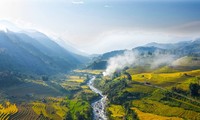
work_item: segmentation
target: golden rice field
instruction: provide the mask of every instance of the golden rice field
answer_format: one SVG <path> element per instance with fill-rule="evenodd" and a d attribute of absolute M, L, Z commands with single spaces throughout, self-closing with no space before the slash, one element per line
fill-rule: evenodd
<path fill-rule="evenodd" d="M 143 112 L 138 109 L 134 107 L 132 108 L 131 109 L 135 111 L 137 115 L 140 120 L 184 120 L 182 118 L 174 117 L 167 117 L 153 114 L 149 113 L 147 113 Z"/>
<path fill-rule="evenodd" d="M 80 84 L 84 82 L 86 78 L 85 77 L 73 76 L 67 76 L 66 80 L 65 81 L 61 81 L 63 82 L 59 84 L 65 89 L 70 90 L 77 90 L 81 88 Z"/>
<path fill-rule="evenodd" d="M 199 81 L 200 74 L 200 70 L 194 70 L 190 71 L 184 72 L 166 73 L 145 73 L 135 74 L 131 75 L 133 80 L 133 81 L 144 82 L 148 82 L 152 84 L 160 86 L 166 88 L 170 89 L 172 87 L 178 87 L 183 89 L 184 90 L 188 90 L 189 88 L 189 84 L 192 83 L 198 83 Z"/>
<path fill-rule="evenodd" d="M 86 85 L 81 86 L 82 89 L 88 89 L 90 88 Z"/>
<path fill-rule="evenodd" d="M 74 72 L 83 73 L 87 73 L 97 75 L 102 73 L 104 71 L 102 70 L 74 70 Z"/>
<path fill-rule="evenodd" d="M 6 102 L 4 106 L 1 104 L 0 105 L 0 120 L 8 120 L 10 116 L 18 112 L 18 109 L 16 105 L 14 104 L 9 103 L 11 102 Z"/>
<path fill-rule="evenodd" d="M 46 81 L 40 80 L 31 80 L 27 79 L 23 81 L 25 82 L 38 84 L 44 86 L 49 86 L 44 82 Z"/>
<path fill-rule="evenodd" d="M 32 106 L 31 104 L 23 104 L 25 103 L 22 104 L 17 106 L 18 108 L 18 112 L 10 116 L 9 120 L 38 120 L 36 119 L 41 118 L 43 117 L 38 115 L 33 111 Z M 46 120 L 45 118 L 44 120 Z"/>
<path fill-rule="evenodd" d="M 147 86 L 135 84 L 131 87 L 124 88 L 126 89 L 123 91 L 133 92 L 146 93 L 151 93 L 157 88 L 149 87 L 151 86 Z"/>
<path fill-rule="evenodd" d="M 119 105 L 115 105 L 114 104 L 110 105 L 107 109 L 109 113 L 110 113 L 112 118 L 116 120 L 120 120 L 123 119 L 124 115 L 125 117 L 125 108 L 124 110 L 123 106 Z"/>
<path fill-rule="evenodd" d="M 159 102 L 146 99 L 141 99 L 143 100 L 135 100 L 132 102 L 134 107 L 135 107 L 142 111 L 143 112 L 155 114 L 161 116 L 173 117 L 174 116 L 181 118 L 187 119 L 190 120 L 190 119 L 194 120 L 198 120 L 200 117 L 200 113 L 194 111 L 188 110 L 186 110 L 182 108 L 176 107 L 172 107 Z"/>
<path fill-rule="evenodd" d="M 69 79 L 67 81 L 73 82 L 77 82 L 80 83 L 84 82 L 85 78 L 85 77 L 74 76 L 70 76 L 66 79 Z"/>
<path fill-rule="evenodd" d="M 44 103 L 38 102 L 33 102 L 32 105 L 33 105 L 32 108 L 37 115 L 40 115 L 42 113 L 45 117 L 49 117 L 48 118 L 57 120 L 62 119 L 64 118 L 68 110 L 68 108 L 59 104 L 61 103 L 59 102 Z"/>

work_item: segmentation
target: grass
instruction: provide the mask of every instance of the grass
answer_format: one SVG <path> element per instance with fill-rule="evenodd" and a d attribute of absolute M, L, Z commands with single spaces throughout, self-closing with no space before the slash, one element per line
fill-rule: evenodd
<path fill-rule="evenodd" d="M 85 101 L 74 99 L 69 101 L 68 102 L 68 106 L 70 110 L 69 112 L 71 119 L 75 119 L 74 120 L 83 118 L 86 119 L 90 119 L 92 110 L 89 103 Z M 82 118 L 79 118 L 80 117 Z"/>
<path fill-rule="evenodd" d="M 81 85 L 80 87 L 81 83 L 83 83 L 84 82 L 86 78 L 85 77 L 75 76 L 68 76 L 66 80 L 62 81 L 60 84 L 64 89 L 69 90 L 73 90 L 71 91 L 76 90 L 80 90 L 81 89 Z"/>
<path fill-rule="evenodd" d="M 125 109 L 122 107 L 124 106 L 118 105 L 111 104 L 110 107 L 109 105 L 107 109 L 113 119 L 117 120 L 118 119 L 122 119 L 125 115 Z"/>
<path fill-rule="evenodd" d="M 88 89 L 90 88 L 86 85 L 81 86 L 82 89 Z"/>
<path fill-rule="evenodd" d="M 140 120 L 184 120 L 182 118 L 174 117 L 169 117 L 161 116 L 149 113 L 147 113 L 143 112 L 138 109 L 134 107 L 132 108 L 131 109 L 135 111 Z"/>
<path fill-rule="evenodd" d="M 32 105 L 33 105 L 32 108 L 36 114 L 40 115 L 41 113 L 45 116 L 48 117 L 48 115 L 45 108 L 47 106 L 43 103 L 37 102 L 33 102 Z"/>
<path fill-rule="evenodd" d="M 59 103 L 55 103 L 52 105 L 55 110 L 57 115 L 58 115 L 62 118 L 64 118 L 66 114 L 69 110 L 67 107 L 63 106 L 62 107 Z"/>
<path fill-rule="evenodd" d="M 133 81 L 144 82 L 148 82 L 152 84 L 160 86 L 165 88 L 170 89 L 173 87 L 178 87 L 184 90 L 188 90 L 190 82 L 191 83 L 198 83 L 200 74 L 200 70 L 193 70 L 191 71 L 182 72 L 168 73 L 144 73 L 136 74 L 132 75 L 132 77 Z"/>
<path fill-rule="evenodd" d="M 104 71 L 102 70 L 74 70 L 74 72 L 83 73 L 87 73 L 97 75 L 102 73 Z"/>
<path fill-rule="evenodd" d="M 32 105 L 33 105 L 32 108 L 37 115 L 40 115 L 41 113 L 46 117 L 50 118 L 51 119 L 64 119 L 66 115 L 69 110 L 66 106 L 62 105 L 61 102 L 65 99 L 59 98 L 55 98 L 52 97 L 45 99 L 46 101 L 45 103 L 41 102 L 33 102 Z"/>
<path fill-rule="evenodd" d="M 200 57 L 193 57 L 185 56 L 177 60 L 172 63 L 174 66 L 199 66 L 200 64 Z"/>
<path fill-rule="evenodd" d="M 5 105 L 0 104 L 0 119 L 3 120 L 8 120 L 10 116 L 11 115 L 12 115 L 18 112 L 18 109 L 16 105 L 14 104 L 9 103 L 11 102 L 6 102 Z"/>
<path fill-rule="evenodd" d="M 37 80 L 25 79 L 24 82 L 26 82 L 30 83 L 28 82 L 38 84 L 44 86 L 49 86 L 42 80 Z"/>
<path fill-rule="evenodd" d="M 118 114 L 121 108 L 117 108 L 118 105 L 122 107 L 123 103 L 129 102 L 133 101 L 131 105 L 128 106 L 128 108 L 133 108 L 138 115 L 139 118 L 143 120 L 150 119 L 159 120 L 179 120 L 184 119 L 193 120 L 197 120 L 200 118 L 200 114 L 199 112 L 200 108 L 197 97 L 194 102 L 194 100 L 189 94 L 189 85 L 192 83 L 198 83 L 200 79 L 200 70 L 180 71 L 171 69 L 170 67 L 159 68 L 159 70 L 155 70 L 142 72 L 142 70 L 138 72 L 134 71 L 137 69 L 131 68 L 125 71 L 132 76 L 132 81 L 127 80 L 123 72 L 118 78 L 118 76 L 113 79 L 103 77 L 102 80 L 95 80 L 95 86 L 97 86 L 105 93 L 107 93 L 109 100 L 109 104 L 108 111 L 111 119 L 124 119 Z M 118 89 L 113 89 L 121 85 L 120 82 L 115 81 L 125 80 L 127 84 L 126 87 L 122 87 Z M 182 89 L 184 93 L 180 92 L 181 96 L 172 91 L 173 86 L 174 87 Z M 118 84 L 114 87 L 113 85 L 115 82 Z M 113 104 L 117 105 L 117 106 L 112 106 Z M 149 84 L 146 83 L 149 82 Z"/>
<path fill-rule="evenodd" d="M 154 101 L 146 99 L 141 99 L 143 100 L 134 100 L 133 102 L 133 106 L 144 112 L 150 113 L 162 116 L 175 117 L 173 116 L 178 117 L 186 119 L 194 120 L 199 118 L 200 117 L 200 113 L 189 110 L 186 110 L 182 108 L 178 107 L 172 107 L 168 105 L 166 105 L 157 101 Z"/>
<path fill-rule="evenodd" d="M 74 76 L 70 76 L 66 79 L 69 79 L 67 81 L 80 83 L 84 82 L 85 78 L 84 77 Z"/>
<path fill-rule="evenodd" d="M 145 93 L 152 93 L 155 89 L 155 88 L 148 86 L 141 85 L 137 84 L 134 84 L 130 87 L 128 87 L 123 90 L 125 91 L 132 92 Z"/>

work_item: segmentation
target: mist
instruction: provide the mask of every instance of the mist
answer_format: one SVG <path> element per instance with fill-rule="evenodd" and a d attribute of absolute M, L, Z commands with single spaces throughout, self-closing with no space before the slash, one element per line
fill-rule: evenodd
<path fill-rule="evenodd" d="M 110 58 L 108 61 L 108 65 L 106 71 L 104 72 L 103 73 L 104 76 L 108 76 L 109 74 L 109 76 L 113 74 L 116 70 L 122 70 L 124 67 L 129 66 L 131 66 L 134 62 L 135 64 L 138 54 L 136 52 L 130 51 L 125 51 L 123 55 L 119 55 L 115 57 Z"/>
<path fill-rule="evenodd" d="M 149 53 L 143 53 L 142 55 L 137 51 L 128 50 L 124 52 L 124 54 L 113 57 L 108 60 L 108 64 L 106 69 L 103 73 L 104 76 L 112 76 L 112 74 L 116 71 L 120 71 L 124 69 L 125 67 L 129 67 L 140 66 L 149 65 L 151 69 L 154 69 L 162 65 L 168 65 L 172 63 L 175 59 L 176 57 L 174 55 L 168 54 L 161 54 L 158 52 L 156 52 L 152 55 L 147 54 Z"/>

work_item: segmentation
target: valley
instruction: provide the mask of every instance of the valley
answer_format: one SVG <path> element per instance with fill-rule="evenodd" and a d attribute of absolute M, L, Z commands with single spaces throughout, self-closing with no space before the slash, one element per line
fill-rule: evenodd
<path fill-rule="evenodd" d="M 44 34 L 37 31 L 31 32 L 26 31 L 20 32 L 8 31 L 0 31 L 0 120 L 91 120 L 200 120 L 200 39 L 186 42 L 180 42 L 172 44 L 152 43 L 126 50 L 117 50 L 93 56 L 85 56 L 74 53 L 68 49 L 66 49 L 57 44 L 54 39 L 49 37 Z"/>
<path fill-rule="evenodd" d="M 34 120 L 59 120 L 63 119 L 70 120 L 120 120 L 124 119 L 135 120 L 151 120 L 149 119 L 158 120 L 199 120 L 200 116 L 200 100 L 199 93 L 200 71 L 198 68 L 198 57 L 193 57 L 190 59 L 192 57 L 183 57 L 182 59 L 178 58 L 171 63 L 173 64 L 165 64 L 155 68 L 151 68 L 149 65 L 144 65 L 127 66 L 122 69 L 115 70 L 111 75 L 104 75 L 107 69 L 78 69 L 71 71 L 66 74 L 62 73 L 53 75 L 45 75 L 21 74 L 13 72 L 1 72 L 2 78 L 6 78 L 4 80 L 11 80 L 5 84 L 1 84 L 0 94 L 1 93 L 0 102 L 1 100 L 0 109 L 0 120 L 14 120 L 18 119 L 23 120 L 29 119 Z M 180 65 L 176 61 L 184 61 Z M 149 56 L 145 58 L 149 59 Z M 150 60 L 152 60 L 151 55 Z"/>

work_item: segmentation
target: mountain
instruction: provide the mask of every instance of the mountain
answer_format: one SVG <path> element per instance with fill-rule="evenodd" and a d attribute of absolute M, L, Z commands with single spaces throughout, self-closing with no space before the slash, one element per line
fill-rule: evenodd
<path fill-rule="evenodd" d="M 106 69 L 107 63 L 107 62 L 109 59 L 110 58 L 118 55 L 122 55 L 126 50 L 115 50 L 117 51 L 113 51 L 105 53 L 101 55 L 97 55 L 93 57 L 92 62 L 85 68 L 90 69 Z"/>
<path fill-rule="evenodd" d="M 89 54 L 86 53 L 81 51 L 81 50 L 78 49 L 73 46 L 75 45 L 73 45 L 67 41 L 67 42 L 59 38 L 54 38 L 54 41 L 60 45 L 60 46 L 73 53 L 84 56 L 88 56 L 89 58 Z"/>
<path fill-rule="evenodd" d="M 182 41 L 180 42 L 172 44 L 174 43 L 158 43 L 154 42 L 146 44 L 145 47 L 155 47 L 163 49 L 174 49 L 185 46 L 191 42 L 192 41 Z"/>
<path fill-rule="evenodd" d="M 73 53 L 68 51 L 60 46 L 45 35 L 39 32 L 13 32 L 7 29 L 7 31 L 0 31 L 0 71 L 14 71 L 26 73 L 46 74 L 50 74 L 60 72 L 66 72 L 77 67 L 78 66 L 86 62 L 87 58 L 84 57 Z"/>
<path fill-rule="evenodd" d="M 144 46 L 145 47 L 154 47 L 167 50 L 168 51 L 174 54 L 182 56 L 189 55 L 198 55 L 199 57 L 200 53 L 200 39 L 197 39 L 193 41 L 184 41 L 172 44 L 172 43 L 169 44 L 155 43 L 156 42 L 150 43 Z"/>
<path fill-rule="evenodd" d="M 132 49 L 132 51 L 136 52 L 140 55 L 141 59 L 141 61 L 144 59 L 154 60 L 151 58 L 160 55 L 169 55 L 174 57 L 174 59 L 178 59 L 186 56 L 190 56 L 195 57 L 192 59 L 198 59 L 199 61 L 200 51 L 200 39 L 197 39 L 193 41 L 186 41 L 175 43 L 169 43 L 165 44 L 159 43 L 152 42 L 154 43 L 150 43 L 144 46 L 140 46 Z M 93 69 L 105 69 L 107 65 L 107 61 L 111 58 L 116 56 L 124 54 L 124 52 L 127 50 L 120 50 L 116 51 L 113 51 L 105 53 L 94 59 L 94 63 L 93 61 L 89 66 L 88 64 L 88 68 Z M 191 67 L 194 68 L 194 66 Z M 196 62 L 198 62 L 197 60 Z M 144 57 L 141 57 L 142 56 Z M 103 66 L 100 66 L 101 65 Z"/>

